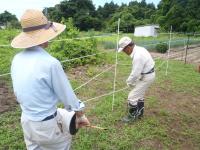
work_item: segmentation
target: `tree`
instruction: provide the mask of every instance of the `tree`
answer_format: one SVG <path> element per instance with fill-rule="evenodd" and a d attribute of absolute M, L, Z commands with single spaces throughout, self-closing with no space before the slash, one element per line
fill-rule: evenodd
<path fill-rule="evenodd" d="M 146 3 L 146 0 L 142 0 L 141 2 L 131 1 L 128 5 L 124 3 L 120 6 L 116 4 L 112 1 L 109 3 L 105 3 L 104 6 L 99 6 L 96 11 L 94 4 L 93 6 L 92 0 L 64 0 L 59 4 L 54 7 L 48 8 L 48 14 L 50 19 L 60 22 L 63 16 L 66 20 L 71 17 L 74 21 L 74 25 L 80 29 L 86 31 L 92 29 L 98 30 L 107 29 L 110 31 L 116 31 L 117 23 L 118 18 L 121 18 L 121 24 L 120 29 L 124 32 L 133 32 L 135 26 L 149 24 L 160 24 L 161 30 L 165 31 L 169 31 L 170 27 L 173 26 L 173 31 L 182 32 L 195 32 L 200 31 L 199 21 L 200 19 L 200 0 L 161 0 L 156 9 L 154 3 Z"/>
<path fill-rule="evenodd" d="M 139 5 L 142 7 L 140 8 L 145 7 L 147 6 L 146 0 L 142 0 Z"/>
<path fill-rule="evenodd" d="M 56 21 L 61 22 L 63 16 L 64 19 L 73 18 L 75 26 L 79 28 L 81 30 L 86 30 L 86 31 L 92 28 L 96 30 L 100 30 L 102 25 L 101 21 L 99 21 L 97 17 L 97 13 L 93 4 L 91 0 L 64 0 L 59 4 L 54 7 L 51 7 L 47 9 L 49 18 Z"/>
<path fill-rule="evenodd" d="M 0 24 L 5 25 L 7 27 L 19 27 L 20 26 L 18 20 L 15 15 L 13 15 L 7 11 L 4 11 L 4 12 L 0 14 Z"/>
<path fill-rule="evenodd" d="M 182 32 L 194 32 L 199 31 L 200 10 L 199 5 L 200 5 L 200 1 L 198 0 L 163 0 L 159 3 L 158 8 L 158 9 L 155 16 L 154 16 L 153 20 L 160 24 L 163 30 L 168 31 L 170 28 L 170 26 L 173 26 L 173 31 Z"/>
<path fill-rule="evenodd" d="M 136 1 L 134 1 L 130 2 L 128 6 L 126 5 L 124 5 L 118 8 L 116 12 L 115 12 L 110 20 L 107 24 L 107 28 L 111 31 L 116 31 L 117 27 L 117 22 L 118 18 L 121 18 L 120 29 L 121 31 L 126 32 L 134 32 L 135 25 L 136 26 L 143 25 L 152 23 L 152 21 L 151 16 L 155 14 L 156 11 L 154 5 L 147 5 L 145 0 L 144 0 L 140 3 Z"/>
<path fill-rule="evenodd" d="M 99 6 L 99 8 L 97 10 L 98 14 L 100 14 L 103 19 L 107 19 L 111 17 L 112 15 L 113 14 L 114 14 L 119 7 L 116 3 L 115 5 L 113 1 L 109 2 L 111 3 L 105 3 L 103 7 Z"/>
<path fill-rule="evenodd" d="M 194 20 L 196 19 L 191 19 L 187 24 L 187 32 L 191 32 L 194 33 L 199 30 L 200 26 L 200 21 Z"/>

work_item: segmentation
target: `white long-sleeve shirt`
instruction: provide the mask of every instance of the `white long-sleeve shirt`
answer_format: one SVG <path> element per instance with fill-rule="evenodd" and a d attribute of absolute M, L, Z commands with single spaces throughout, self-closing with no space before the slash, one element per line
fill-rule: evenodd
<path fill-rule="evenodd" d="M 132 61 L 132 70 L 126 82 L 127 82 L 128 85 L 133 85 L 137 79 L 141 76 L 141 73 L 146 73 L 148 72 L 154 67 L 155 63 L 150 54 L 145 48 L 137 46 L 138 45 L 135 45 L 133 51 L 130 56 L 133 60 Z"/>
<path fill-rule="evenodd" d="M 40 121 L 56 112 L 58 100 L 62 102 L 67 110 L 72 111 L 70 110 L 77 111 L 84 109 L 84 104 L 77 98 L 65 73 L 59 61 L 47 53 L 45 50 L 38 46 L 34 47 L 30 48 L 19 53 L 15 56 L 12 62 L 11 69 L 11 75 L 13 83 L 14 92 L 20 105 L 22 109 L 22 115 L 24 115 L 29 119 L 33 121 Z"/>

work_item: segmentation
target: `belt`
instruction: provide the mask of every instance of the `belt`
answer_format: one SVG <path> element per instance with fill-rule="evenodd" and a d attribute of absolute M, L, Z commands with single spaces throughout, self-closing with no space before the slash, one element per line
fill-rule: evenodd
<path fill-rule="evenodd" d="M 145 73 L 141 73 L 141 75 L 149 74 L 154 72 L 154 66 L 151 70 Z"/>
<path fill-rule="evenodd" d="M 55 113 L 49 116 L 48 116 L 41 121 L 45 121 L 55 118 L 57 114 L 57 110 Z"/>

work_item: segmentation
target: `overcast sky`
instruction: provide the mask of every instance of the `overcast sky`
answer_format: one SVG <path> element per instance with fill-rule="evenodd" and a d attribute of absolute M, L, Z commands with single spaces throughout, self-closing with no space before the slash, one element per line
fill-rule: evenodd
<path fill-rule="evenodd" d="M 6 10 L 10 12 L 11 13 L 16 15 L 18 19 L 22 16 L 23 12 L 27 9 L 31 9 L 29 8 L 42 10 L 46 7 L 51 7 L 55 5 L 55 4 L 59 4 L 62 0 L 1 0 L 0 5 L 0 13 L 4 12 Z M 134 1 L 132 0 L 92 0 L 96 8 L 100 5 L 102 6 L 107 2 L 109 2 L 114 1 L 112 2 L 119 4 L 120 6 L 122 2 L 128 4 L 130 1 Z M 152 3 L 152 2 L 156 5 L 158 4 L 160 0 L 146 0 L 147 3 Z M 136 0 L 140 2 L 142 0 Z"/>

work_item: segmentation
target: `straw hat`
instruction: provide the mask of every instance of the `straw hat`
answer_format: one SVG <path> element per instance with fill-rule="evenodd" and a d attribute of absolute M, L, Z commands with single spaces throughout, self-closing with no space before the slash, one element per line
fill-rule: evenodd
<path fill-rule="evenodd" d="M 11 46 L 15 48 L 27 48 L 39 45 L 44 43 L 54 38 L 65 30 L 66 26 L 62 24 L 53 22 L 49 22 L 42 12 L 38 10 L 28 9 L 30 10 L 26 10 L 20 20 L 22 28 L 22 32 L 14 38 L 12 42 L 11 41 Z"/>

